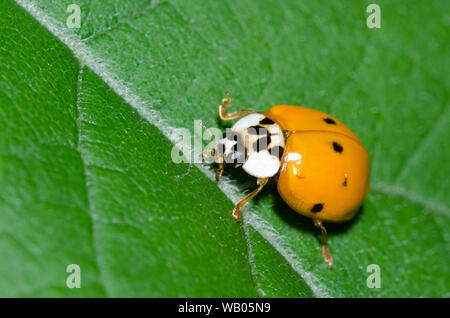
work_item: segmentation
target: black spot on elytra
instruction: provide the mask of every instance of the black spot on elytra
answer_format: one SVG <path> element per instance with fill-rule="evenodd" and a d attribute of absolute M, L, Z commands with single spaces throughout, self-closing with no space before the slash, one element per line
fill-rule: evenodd
<path fill-rule="evenodd" d="M 333 143 L 333 148 L 335 152 L 342 153 L 343 151 L 344 150 L 342 145 L 335 141 Z"/>
<path fill-rule="evenodd" d="M 276 146 L 271 148 L 270 147 L 269 152 L 270 154 L 275 156 L 278 157 L 281 162 L 281 160 L 284 150 L 284 148 L 280 146 Z"/>
<path fill-rule="evenodd" d="M 311 212 L 316 213 L 320 212 L 320 210 L 321 212 L 323 208 L 323 204 L 321 203 L 317 203 L 319 204 L 316 204 L 312 207 Z"/>
<path fill-rule="evenodd" d="M 275 124 L 273 123 L 275 122 L 270 119 L 266 117 L 259 122 L 259 123 L 263 125 L 270 125 Z"/>
<path fill-rule="evenodd" d="M 344 179 L 343 186 L 346 187 L 348 185 L 347 178 L 346 176 Z"/>
<path fill-rule="evenodd" d="M 328 124 L 336 125 L 336 121 L 334 119 L 327 117 L 329 118 L 324 118 L 323 120 Z"/>
<path fill-rule="evenodd" d="M 266 136 L 258 139 L 253 145 L 253 149 L 257 152 L 267 149 L 271 141 L 271 137 L 270 136 Z"/>
<path fill-rule="evenodd" d="M 266 128 L 259 125 L 255 125 L 248 128 L 248 133 L 252 135 L 266 135 L 268 134 L 268 130 Z"/>

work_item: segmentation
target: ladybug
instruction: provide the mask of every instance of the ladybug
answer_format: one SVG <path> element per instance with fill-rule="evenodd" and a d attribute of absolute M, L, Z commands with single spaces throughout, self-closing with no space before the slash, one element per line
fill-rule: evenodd
<path fill-rule="evenodd" d="M 228 94 L 219 107 L 219 115 L 222 120 L 233 120 L 241 117 L 220 139 L 214 140 L 215 146 L 209 151 L 218 165 L 215 180 L 219 181 L 226 165 L 241 166 L 244 171 L 257 179 L 258 188 L 246 196 L 236 204 L 232 214 L 238 222 L 241 217 L 241 208 L 260 192 L 271 177 L 278 177 L 277 187 L 279 194 L 289 207 L 299 214 L 312 219 L 316 227 L 321 228 L 323 256 L 329 267 L 332 268 L 332 258 L 327 247 L 327 232 L 322 222 L 343 222 L 352 219 L 369 193 L 369 156 L 363 144 L 353 132 L 339 120 L 325 113 L 305 107 L 284 105 L 274 106 L 264 112 L 254 112 L 250 110 L 243 110 L 227 113 L 227 108 L 231 101 L 230 95 Z"/>

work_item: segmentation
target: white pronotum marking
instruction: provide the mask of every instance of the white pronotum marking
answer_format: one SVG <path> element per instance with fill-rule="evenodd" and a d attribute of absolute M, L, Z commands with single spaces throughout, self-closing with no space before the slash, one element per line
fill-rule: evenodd
<path fill-rule="evenodd" d="M 278 172 L 280 165 L 280 161 L 276 157 L 271 155 L 267 150 L 262 150 L 264 151 L 256 152 L 252 153 L 247 160 L 243 165 L 243 169 L 249 174 L 255 177 L 260 178 L 265 178 L 270 177 L 274 175 Z"/>
<path fill-rule="evenodd" d="M 259 113 L 252 113 L 241 118 L 232 126 L 232 130 L 235 131 L 239 131 L 243 129 L 245 129 L 252 126 L 258 125 L 261 120 L 265 118 L 265 116 Z"/>

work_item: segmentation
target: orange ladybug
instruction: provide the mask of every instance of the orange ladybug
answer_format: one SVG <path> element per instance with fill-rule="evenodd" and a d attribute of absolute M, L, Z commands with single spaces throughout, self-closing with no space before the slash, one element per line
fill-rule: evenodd
<path fill-rule="evenodd" d="M 218 182 L 226 165 L 242 166 L 245 172 L 257 178 L 258 188 L 243 198 L 234 208 L 233 215 L 238 222 L 241 217 L 240 209 L 261 191 L 270 177 L 278 176 L 277 188 L 281 197 L 294 211 L 313 220 L 314 224 L 321 229 L 322 237 L 323 254 L 328 266 L 332 269 L 332 258 L 327 248 L 327 232 L 322 222 L 343 222 L 352 219 L 369 193 L 369 156 L 364 146 L 355 134 L 339 120 L 325 113 L 305 107 L 282 105 L 274 106 L 264 112 L 258 113 L 251 110 L 241 110 L 227 114 L 227 108 L 231 100 L 229 94 L 219 107 L 219 115 L 222 120 L 231 120 L 242 117 L 215 142 L 215 147 L 209 151 L 219 167 L 215 176 Z"/>

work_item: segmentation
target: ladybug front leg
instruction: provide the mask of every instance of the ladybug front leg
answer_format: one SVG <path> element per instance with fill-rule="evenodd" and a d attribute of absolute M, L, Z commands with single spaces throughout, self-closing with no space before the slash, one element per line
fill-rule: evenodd
<path fill-rule="evenodd" d="M 267 183 L 269 178 L 258 178 L 258 188 L 253 191 L 246 196 L 240 201 L 238 202 L 233 210 L 232 214 L 236 221 L 237 222 L 239 222 L 241 218 L 241 214 L 240 209 L 259 193 Z"/>
<path fill-rule="evenodd" d="M 237 111 L 230 113 L 226 114 L 226 110 L 231 101 L 231 98 L 229 93 L 227 93 L 227 98 L 223 99 L 222 103 L 219 107 L 219 115 L 222 120 L 232 120 L 242 116 L 254 112 L 251 110 L 243 110 Z"/>
<path fill-rule="evenodd" d="M 215 178 L 217 182 L 219 181 L 222 176 L 224 169 L 224 164 L 221 162 L 219 162 L 218 165 L 218 169 L 217 169 Z"/>
<path fill-rule="evenodd" d="M 327 245 L 327 240 L 328 240 L 327 236 L 327 232 L 325 228 L 322 223 L 322 221 L 317 219 L 313 219 L 315 226 L 320 228 L 322 233 L 322 245 L 323 255 L 326 263 L 327 262 L 328 263 L 328 267 L 331 269 L 333 266 L 333 260 L 331 255 L 329 252 Z"/>

